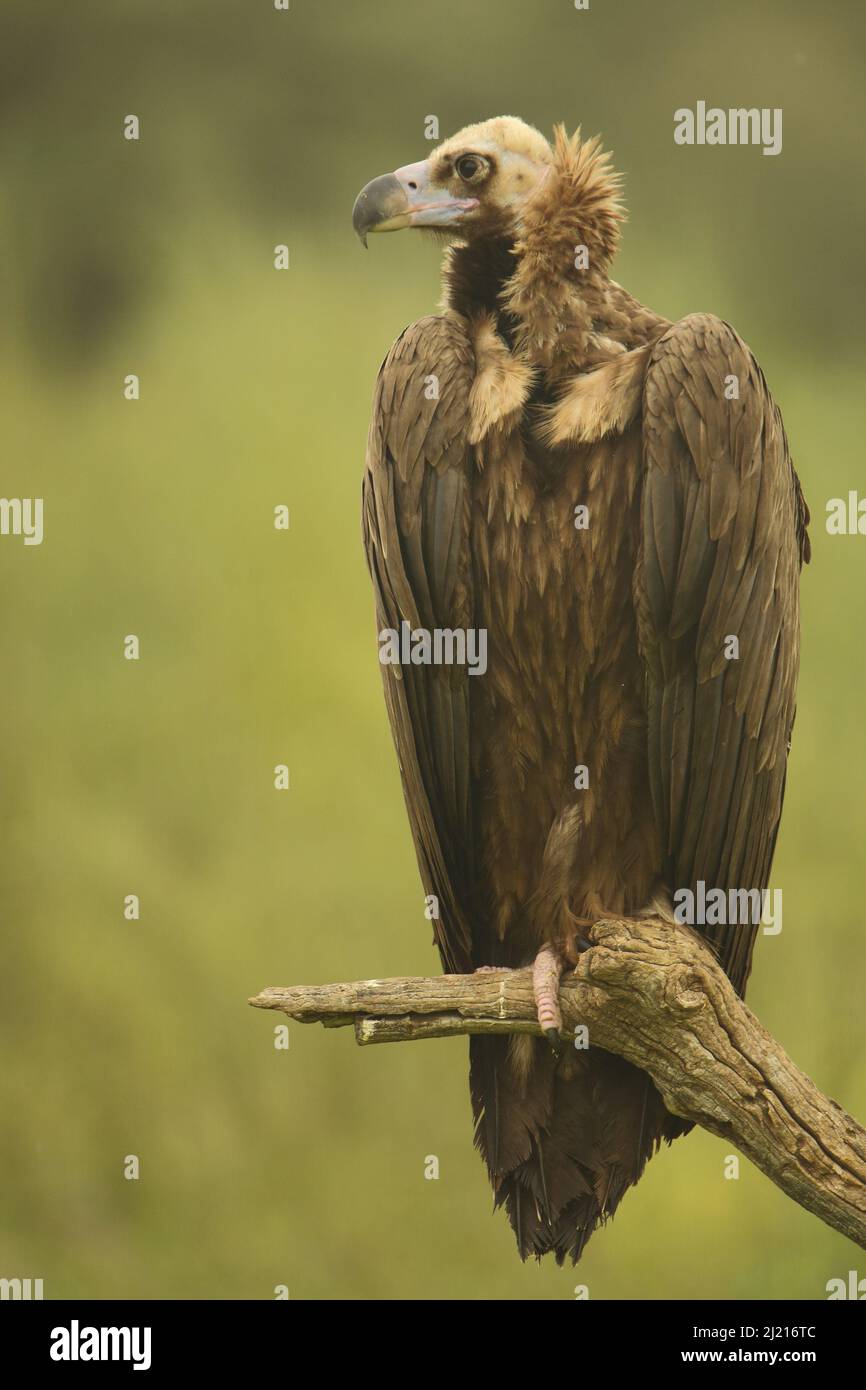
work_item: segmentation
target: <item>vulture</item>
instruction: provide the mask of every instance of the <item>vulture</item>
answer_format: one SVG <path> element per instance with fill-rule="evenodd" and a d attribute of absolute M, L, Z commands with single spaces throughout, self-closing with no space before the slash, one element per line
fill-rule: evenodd
<path fill-rule="evenodd" d="M 486 1164 L 497 1205 L 506 1207 L 520 1254 L 578 1260 L 595 1227 L 612 1215 L 657 1148 L 690 1128 L 666 1110 L 649 1075 L 609 1052 L 560 1045 L 559 980 L 586 948 L 589 925 L 608 916 L 677 921 L 678 894 L 766 890 L 781 814 L 799 663 L 798 574 L 809 557 L 808 515 L 778 409 L 750 349 L 726 322 L 702 312 L 671 322 L 641 303 L 610 276 L 622 220 L 621 179 L 599 141 L 556 127 L 551 141 L 518 118 L 503 116 L 468 126 L 423 159 L 371 180 L 356 198 L 352 222 L 359 237 L 416 226 L 445 237 L 442 311 L 414 322 L 396 339 L 377 377 L 363 484 L 363 539 L 374 590 L 384 691 L 415 847 L 443 969 L 452 973 L 531 966 L 541 1034 L 470 1038 L 470 1087 L 477 1145 Z M 760 917 L 696 925 L 740 995 L 745 989 Z"/>

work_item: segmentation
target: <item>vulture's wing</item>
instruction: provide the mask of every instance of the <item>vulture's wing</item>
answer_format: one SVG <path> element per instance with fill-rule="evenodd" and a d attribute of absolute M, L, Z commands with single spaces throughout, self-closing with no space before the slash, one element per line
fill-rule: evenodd
<path fill-rule="evenodd" d="M 782 806 L 787 755 L 794 718 L 799 654 L 798 581 L 801 563 L 808 558 L 807 511 L 789 455 L 782 420 L 754 358 L 733 330 L 713 316 L 691 315 L 671 328 L 653 348 L 644 388 L 643 439 L 645 469 L 641 553 L 636 576 L 636 601 L 642 650 L 646 662 L 650 780 L 672 890 L 682 888 L 762 889 L 767 885 Z M 757 926 L 720 926 L 698 928 L 712 942 L 737 990 L 745 988 Z M 732 636 L 738 640 L 739 658 L 733 656 Z"/>
<path fill-rule="evenodd" d="M 393 346 L 378 376 L 363 492 L 363 532 L 367 559 L 376 592 L 377 628 L 399 632 L 404 621 L 414 629 L 466 629 L 475 625 L 470 550 L 469 447 L 467 440 L 468 399 L 474 372 L 474 355 L 465 331 L 453 315 L 424 317 L 405 331 Z M 438 898 L 440 916 L 433 931 L 446 972 L 471 970 L 472 821 L 470 799 L 470 678 L 466 665 L 389 665 L 382 665 L 386 701 L 399 761 L 409 818 L 425 889 Z"/>

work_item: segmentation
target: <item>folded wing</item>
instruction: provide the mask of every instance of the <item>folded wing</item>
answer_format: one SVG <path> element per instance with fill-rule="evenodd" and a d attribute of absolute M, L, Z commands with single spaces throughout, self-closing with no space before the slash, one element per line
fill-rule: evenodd
<path fill-rule="evenodd" d="M 780 414 L 752 355 L 730 326 L 711 316 L 692 315 L 675 325 L 653 348 L 644 388 L 643 439 L 645 470 L 641 549 L 634 586 L 641 645 L 647 671 L 648 745 L 651 785 L 671 889 L 694 888 L 701 879 L 708 888 L 761 890 L 767 886 L 783 801 L 786 763 L 794 717 L 799 655 L 798 577 L 802 562 L 808 559 L 807 512 L 789 454 Z M 703 926 L 737 990 L 745 989 L 757 926 Z"/>
<path fill-rule="evenodd" d="M 405 331 L 392 348 L 378 376 L 363 488 L 363 535 L 368 564 L 375 589 L 378 629 L 400 633 L 404 622 L 413 630 L 469 629 L 475 625 L 470 540 L 470 452 L 467 440 L 468 400 L 475 360 L 465 329 L 452 314 L 423 318 Z M 437 898 L 440 915 L 433 928 L 445 971 L 460 972 L 472 969 L 471 886 L 473 882 L 473 847 L 470 766 L 470 678 L 466 665 L 386 664 L 382 668 L 386 702 L 398 756 L 408 813 L 425 890 Z"/>

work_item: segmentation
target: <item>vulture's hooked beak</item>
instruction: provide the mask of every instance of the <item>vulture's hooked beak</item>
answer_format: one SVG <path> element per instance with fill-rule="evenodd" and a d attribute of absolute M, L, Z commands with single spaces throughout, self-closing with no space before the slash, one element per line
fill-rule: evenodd
<path fill-rule="evenodd" d="M 478 206 L 478 200 L 474 198 L 455 199 L 446 189 L 430 185 L 430 161 L 420 161 L 374 179 L 362 189 L 355 202 L 352 219 L 354 229 L 366 247 L 368 233 L 394 231 L 410 226 L 447 227 L 457 224 L 465 213 Z"/>

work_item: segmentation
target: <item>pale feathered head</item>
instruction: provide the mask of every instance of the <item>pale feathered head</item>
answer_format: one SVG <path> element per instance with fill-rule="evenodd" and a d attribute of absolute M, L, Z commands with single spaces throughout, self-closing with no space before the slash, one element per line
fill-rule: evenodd
<path fill-rule="evenodd" d="M 467 241 L 506 237 L 518 241 L 530 223 L 554 214 L 561 220 L 563 214 L 592 241 L 607 260 L 615 248 L 618 222 L 622 219 L 618 178 L 597 141 L 581 142 L 580 133 L 568 138 L 563 127 L 556 127 L 552 146 L 539 131 L 514 116 L 502 116 L 468 126 L 442 143 L 425 159 L 374 179 L 358 194 L 353 213 L 353 226 L 366 245 L 367 234 L 411 227 L 442 230 Z"/>

